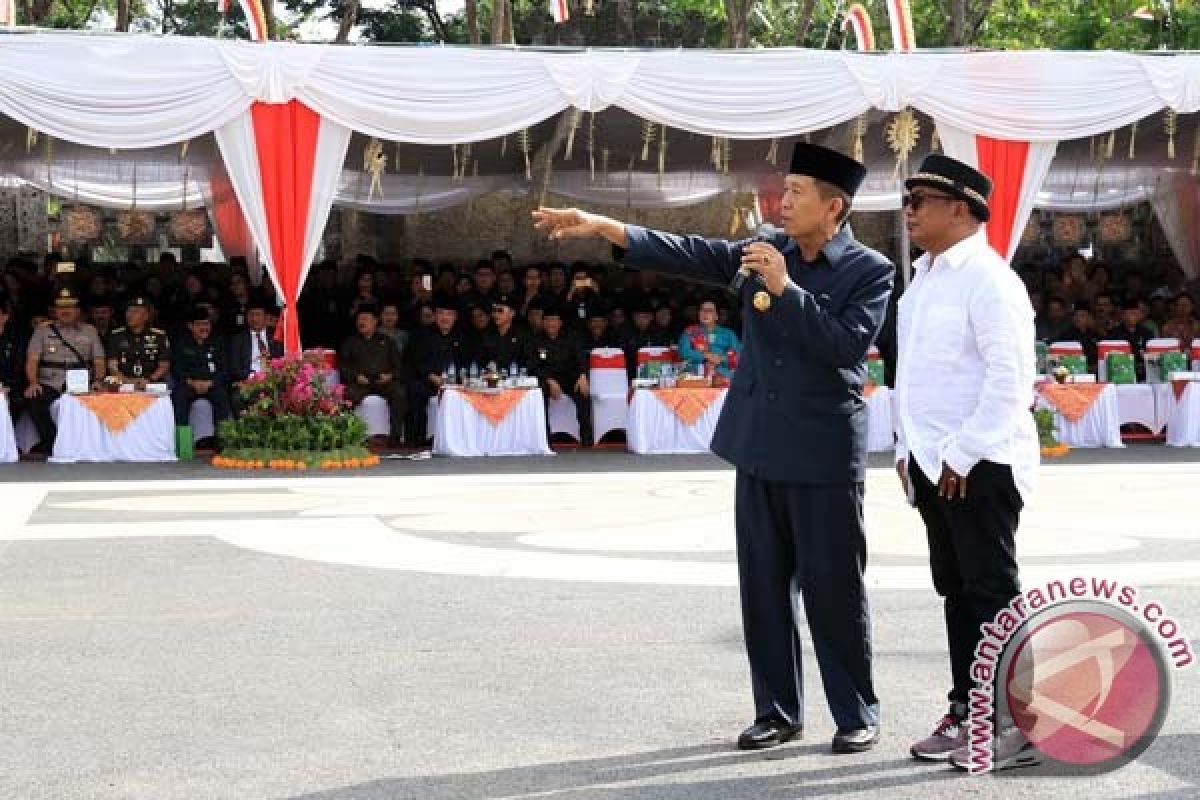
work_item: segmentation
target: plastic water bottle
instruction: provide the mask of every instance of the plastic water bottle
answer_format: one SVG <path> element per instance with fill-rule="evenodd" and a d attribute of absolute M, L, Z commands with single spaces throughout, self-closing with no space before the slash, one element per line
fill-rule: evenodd
<path fill-rule="evenodd" d="M 518 375 L 519 368 L 517 363 L 514 359 L 510 364 L 508 371 L 508 375 L 515 381 Z"/>
<path fill-rule="evenodd" d="M 451 368 L 447 366 L 443 371 L 442 375 L 443 385 L 450 385 L 453 383 L 452 372 Z"/>
<path fill-rule="evenodd" d="M 469 377 L 472 382 L 476 381 L 479 377 L 480 371 L 477 362 L 472 361 L 470 365 L 469 370 Z"/>

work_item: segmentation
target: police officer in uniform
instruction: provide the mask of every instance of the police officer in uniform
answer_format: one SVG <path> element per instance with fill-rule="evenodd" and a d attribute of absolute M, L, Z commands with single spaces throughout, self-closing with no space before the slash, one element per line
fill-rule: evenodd
<path fill-rule="evenodd" d="M 534 337 L 533 347 L 535 358 L 531 373 L 537 377 L 547 403 L 565 394 L 574 401 L 582 446 L 592 446 L 593 436 L 587 368 L 587 356 L 583 345 L 565 328 L 565 314 L 562 305 L 555 299 L 547 303 L 544 311 L 542 331 Z"/>
<path fill-rule="evenodd" d="M 170 343 L 165 330 L 148 326 L 150 314 L 150 302 L 145 296 L 137 295 L 130 300 L 125 313 L 126 325 L 113 330 L 106 349 L 108 354 L 108 373 L 123 384 L 133 384 L 137 390 L 143 390 L 147 384 L 164 381 L 170 372 Z"/>
<path fill-rule="evenodd" d="M 70 288 L 61 288 L 56 294 L 54 304 L 55 319 L 36 328 L 29 343 L 26 358 L 26 378 L 28 384 L 24 392 L 31 418 L 38 432 L 40 441 L 38 448 L 48 452 L 52 450 L 57 431 L 50 413 L 50 406 L 65 391 L 67 370 L 80 369 L 88 370 L 92 388 L 97 388 L 105 372 L 105 353 L 104 348 L 93 326 L 82 322 L 78 298 Z"/>
<path fill-rule="evenodd" d="M 744 312 L 744 346 L 711 448 L 737 467 L 736 528 L 744 631 L 751 670 L 756 718 L 737 740 L 743 750 L 775 746 L 801 735 L 803 727 L 801 660 L 793 600 L 802 597 L 827 700 L 837 729 L 832 744 L 835 753 L 861 752 L 874 746 L 879 736 L 879 705 L 872 681 L 869 615 L 863 575 L 866 559 L 863 507 L 867 414 L 863 393 L 866 353 L 882 327 L 896 268 L 883 256 L 858 243 L 845 222 L 852 198 L 866 174 L 865 166 L 837 152 L 801 142 L 795 146 L 782 203 L 783 233 L 735 242 L 659 232 L 576 210 L 539 209 L 532 214 L 537 228 L 557 239 L 601 236 L 616 246 L 615 256 L 624 263 L 735 289 Z"/>
<path fill-rule="evenodd" d="M 385 399 L 389 408 L 390 431 L 389 444 L 400 444 L 406 412 L 406 395 L 402 376 L 403 365 L 401 356 L 390 337 L 378 331 L 379 311 L 376 305 L 364 303 L 358 306 L 355 315 L 356 333 L 344 342 L 338 354 L 338 365 L 345 388 L 345 398 L 356 407 L 368 395 L 378 395 Z"/>
<path fill-rule="evenodd" d="M 484 364 L 494 363 L 499 370 L 508 370 L 513 363 L 519 368 L 531 369 L 533 360 L 531 335 L 526 331 L 514 325 L 516 311 L 518 304 L 512 296 L 501 294 L 492 302 L 491 309 L 493 327 L 485 332 L 482 337 L 481 353 Z"/>
<path fill-rule="evenodd" d="M 192 404 L 199 398 L 207 399 L 212 408 L 214 424 L 226 419 L 231 415 L 227 367 L 224 343 L 212 336 L 212 323 L 207 309 L 197 306 L 190 311 L 186 325 L 187 331 L 177 341 L 172 360 L 172 376 L 175 382 L 171 393 L 177 425 L 188 425 Z"/>

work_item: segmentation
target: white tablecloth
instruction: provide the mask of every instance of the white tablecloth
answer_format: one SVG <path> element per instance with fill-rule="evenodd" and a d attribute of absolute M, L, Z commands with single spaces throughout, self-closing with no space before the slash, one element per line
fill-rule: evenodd
<path fill-rule="evenodd" d="M 1154 386 L 1147 384 L 1116 384 L 1118 421 L 1120 425 L 1135 423 L 1144 427 L 1152 433 L 1157 434 L 1162 431 L 1165 421 L 1158 412 Z"/>
<path fill-rule="evenodd" d="M 1056 411 L 1055 415 L 1060 442 L 1076 448 L 1119 448 L 1125 446 L 1121 440 L 1116 387 L 1110 383 L 1078 422 L 1072 422 Z M 1053 407 L 1039 394 L 1038 407 Z"/>
<path fill-rule="evenodd" d="M 882 452 L 894 450 L 895 440 L 892 410 L 892 391 L 886 386 L 879 386 L 867 400 L 868 418 L 868 440 L 867 447 L 869 452 Z"/>
<path fill-rule="evenodd" d="M 52 407 L 58 430 L 53 453 L 49 460 L 56 463 L 129 461 L 136 462 L 158 462 L 175 461 L 175 426 L 172 402 L 169 396 L 158 396 L 152 405 L 119 433 L 113 433 L 86 407 L 75 396 L 63 395 Z"/>
<path fill-rule="evenodd" d="M 1191 382 L 1185 388 L 1182 396 L 1178 402 L 1174 403 L 1172 413 L 1167 425 L 1167 445 L 1177 447 L 1200 447 L 1200 382 Z"/>
<path fill-rule="evenodd" d="M 547 425 L 542 391 L 538 389 L 526 390 L 524 397 L 497 426 L 476 411 L 457 388 L 441 392 L 434 430 L 434 453 L 440 455 L 467 456 L 552 455 L 547 438 Z"/>
<path fill-rule="evenodd" d="M 641 389 L 635 391 L 630 405 L 627 429 L 627 441 L 629 450 L 639 454 L 684 454 L 709 452 L 713 436 L 724 402 L 727 390 L 721 392 L 719 396 L 692 425 L 686 425 L 649 390 Z"/>
<path fill-rule="evenodd" d="M 13 422 L 10 412 L 7 393 L 0 391 L 0 463 L 12 463 L 18 461 L 18 452 Z"/>

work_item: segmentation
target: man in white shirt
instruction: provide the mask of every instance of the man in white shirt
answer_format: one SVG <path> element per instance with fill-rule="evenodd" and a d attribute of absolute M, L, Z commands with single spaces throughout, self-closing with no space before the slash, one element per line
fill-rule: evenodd
<path fill-rule="evenodd" d="M 1035 373 L 1034 313 L 1020 278 L 988 244 L 984 224 L 989 218 L 990 179 L 975 169 L 945 156 L 931 155 L 905 184 L 906 219 L 913 242 L 927 252 L 914 263 L 914 280 L 898 304 L 898 363 L 895 400 L 898 419 L 897 470 L 908 496 L 926 525 L 934 587 L 943 598 L 953 680 L 949 710 L 929 736 L 911 746 L 914 758 L 966 765 L 966 723 L 973 657 L 980 629 L 1020 592 L 1015 543 L 1020 511 L 1031 493 L 1040 452 L 1031 411 Z M 1033 758 L 1025 749 L 996 766 L 1019 766 Z"/>

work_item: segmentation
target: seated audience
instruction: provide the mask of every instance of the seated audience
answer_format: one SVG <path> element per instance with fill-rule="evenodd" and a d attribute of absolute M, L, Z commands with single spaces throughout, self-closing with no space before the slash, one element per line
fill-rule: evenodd
<path fill-rule="evenodd" d="M 345 389 L 345 397 L 355 408 L 368 396 L 375 395 L 384 398 L 388 405 L 390 430 L 388 440 L 389 445 L 402 444 L 406 409 L 405 378 L 400 354 L 391 339 L 379 331 L 379 310 L 375 307 L 362 302 L 358 307 L 355 319 L 356 332 L 344 342 L 338 353 L 338 366 Z"/>
<path fill-rule="evenodd" d="M 196 305 L 188 316 L 186 332 L 177 339 L 172 352 L 171 372 L 174 384 L 171 391 L 176 425 L 188 425 L 192 406 L 198 398 L 206 399 L 211 406 L 214 425 L 230 417 L 230 404 L 226 348 L 221 340 L 212 336 L 212 323 L 207 309 Z"/>
<path fill-rule="evenodd" d="M 703 365 L 706 374 L 717 373 L 725 377 L 730 377 L 730 353 L 736 355 L 740 350 L 740 342 L 733 331 L 718 325 L 718 314 L 717 301 L 707 298 L 700 304 L 698 312 L 699 322 L 686 328 L 679 339 L 679 354 L 687 370 L 692 373 Z"/>

